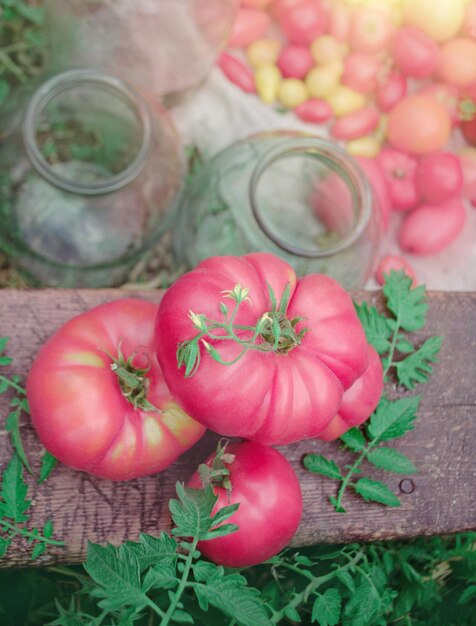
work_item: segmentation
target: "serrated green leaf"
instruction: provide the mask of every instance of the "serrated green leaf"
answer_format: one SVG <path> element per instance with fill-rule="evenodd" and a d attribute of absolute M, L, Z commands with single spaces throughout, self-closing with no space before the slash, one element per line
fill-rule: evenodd
<path fill-rule="evenodd" d="M 33 472 L 25 451 L 21 437 L 20 430 L 20 418 L 21 406 L 8 415 L 5 424 L 6 431 L 10 433 L 12 445 L 22 463 L 30 474 L 33 475 Z"/>
<path fill-rule="evenodd" d="M 32 551 L 31 558 L 32 561 L 39 557 L 40 555 L 44 553 L 46 549 L 46 545 L 43 543 L 37 543 L 34 547 Z"/>
<path fill-rule="evenodd" d="M 178 623 L 184 623 L 193 624 L 194 622 L 193 616 L 183 610 L 179 609 L 178 609 L 176 610 L 175 610 L 172 616 L 172 621 Z"/>
<path fill-rule="evenodd" d="M 23 479 L 22 472 L 23 466 L 17 454 L 14 454 L 11 459 L 3 475 L 0 496 L 4 503 L 3 510 L 3 516 L 19 523 L 26 521 L 30 518 L 26 513 L 31 503 L 26 497 L 28 491 L 28 487 Z"/>
<path fill-rule="evenodd" d="M 476 585 L 469 585 L 464 591 L 461 595 L 458 601 L 457 605 L 462 605 L 466 604 L 471 600 L 476 597 Z"/>
<path fill-rule="evenodd" d="M 0 559 L 3 558 L 7 551 L 11 543 L 11 540 L 0 537 Z"/>
<path fill-rule="evenodd" d="M 367 302 L 363 302 L 360 304 L 354 303 L 357 314 L 365 332 L 367 340 L 375 349 L 379 355 L 383 355 L 389 351 L 391 344 L 392 329 L 388 322 L 388 318 L 384 315 L 378 312 L 374 306 L 369 306 Z"/>
<path fill-rule="evenodd" d="M 196 537 L 201 538 L 210 528 L 210 517 L 217 498 L 213 492 L 212 488 L 208 486 L 204 489 L 192 489 L 184 487 L 182 483 L 176 483 L 176 490 L 179 500 L 171 499 L 169 503 L 169 508 L 176 528 L 173 529 L 173 534 L 183 537 Z"/>
<path fill-rule="evenodd" d="M 403 436 L 406 433 L 414 428 L 414 422 L 417 416 L 421 396 L 410 396 L 391 401 L 385 398 L 381 399 L 377 408 L 370 418 L 370 422 L 367 430 L 369 438 L 373 440 L 385 441 Z"/>
<path fill-rule="evenodd" d="M 405 455 L 401 452 L 393 448 L 387 447 L 379 447 L 371 450 L 367 455 L 367 460 L 378 468 L 391 472 L 399 474 L 413 474 L 418 471 L 412 461 Z"/>
<path fill-rule="evenodd" d="M 311 453 L 304 456 L 303 460 L 303 464 L 305 468 L 314 473 L 339 480 L 343 478 L 338 467 L 335 462 L 321 455 Z"/>
<path fill-rule="evenodd" d="M 299 554 L 295 554 L 293 558 L 296 563 L 307 566 L 311 566 L 314 564 L 312 560 L 307 557 L 307 556 Z"/>
<path fill-rule="evenodd" d="M 69 606 L 66 610 L 55 598 L 56 609 L 60 615 L 53 621 L 46 624 L 46 626 L 91 626 L 94 624 L 93 617 L 82 612 L 78 612 L 75 598 L 71 597 Z M 86 618 L 88 621 L 84 621 Z"/>
<path fill-rule="evenodd" d="M 156 565 L 156 566 L 149 568 L 143 581 L 142 589 L 146 592 L 152 589 L 172 589 L 177 586 L 179 581 L 176 572 L 175 566 L 171 565 Z"/>
<path fill-rule="evenodd" d="M 355 589 L 355 582 L 351 574 L 346 570 L 342 570 L 340 571 L 336 571 L 336 576 L 341 583 L 352 593 L 354 593 Z"/>
<path fill-rule="evenodd" d="M 225 506 L 220 509 L 211 519 L 211 527 L 217 526 L 228 519 L 237 511 L 239 507 L 239 502 L 234 504 Z"/>
<path fill-rule="evenodd" d="M 302 622 L 301 618 L 298 612 L 295 608 L 291 606 L 287 606 L 284 610 L 284 615 L 290 620 L 298 623 Z"/>
<path fill-rule="evenodd" d="M 434 336 L 425 341 L 418 349 L 418 350 L 404 359 L 394 363 L 398 380 L 400 384 L 411 390 L 419 383 L 427 382 L 433 370 L 432 364 L 437 362 L 437 357 L 442 345 L 442 337 Z"/>
<path fill-rule="evenodd" d="M 201 606 L 207 603 L 219 609 L 226 615 L 234 619 L 244 626 L 271 626 L 271 622 L 266 611 L 262 600 L 259 596 L 258 592 L 254 589 L 246 587 L 246 579 L 242 576 L 238 574 L 231 574 L 218 579 L 214 579 L 210 585 L 205 585 L 201 583 L 194 583 L 193 587 Z"/>
<path fill-rule="evenodd" d="M 54 456 L 47 451 L 45 451 L 41 459 L 41 465 L 39 477 L 37 481 L 39 485 L 46 480 L 50 475 L 56 465 L 57 465 L 58 461 Z"/>
<path fill-rule="evenodd" d="M 213 539 L 219 537 L 223 537 L 233 533 L 239 530 L 239 526 L 235 524 L 224 524 L 220 526 L 202 534 L 201 536 L 202 540 L 208 540 Z"/>
<path fill-rule="evenodd" d="M 139 562 L 135 552 L 125 544 L 116 547 L 109 544 L 103 547 L 97 544 L 88 543 L 87 558 L 84 568 L 98 586 L 92 592 L 94 596 L 100 598 L 99 606 L 110 611 L 130 606 L 139 609 L 147 606 L 148 599 L 141 586 Z"/>
<path fill-rule="evenodd" d="M 49 518 L 45 523 L 43 529 L 43 533 L 42 533 L 44 537 L 49 539 L 52 538 L 54 529 L 53 525 L 53 521 Z"/>
<path fill-rule="evenodd" d="M 356 452 L 364 450 L 367 444 L 366 440 L 362 432 L 356 426 L 348 431 L 340 437 L 341 441 L 350 449 Z"/>
<path fill-rule="evenodd" d="M 212 563 L 205 561 L 198 561 L 193 564 L 193 571 L 194 577 L 197 582 L 205 582 L 212 579 L 213 577 L 223 575 L 224 569 Z"/>
<path fill-rule="evenodd" d="M 141 533 L 139 537 L 139 542 L 128 542 L 128 548 L 136 554 L 141 572 L 149 567 L 162 565 L 175 567 L 177 556 L 177 542 L 165 532 L 161 532 L 158 538 L 147 534 Z"/>
<path fill-rule="evenodd" d="M 364 580 L 357 588 L 346 605 L 344 613 L 344 618 L 343 622 L 344 626 L 367 626 L 372 623 L 374 618 L 380 607 L 380 599 L 375 588 L 368 580 Z"/>
<path fill-rule="evenodd" d="M 414 331 L 423 328 L 425 324 L 428 305 L 425 300 L 425 287 L 422 285 L 412 288 L 412 279 L 402 270 L 397 271 L 392 270 L 389 275 L 385 275 L 385 281 L 383 287 L 383 292 L 386 298 L 386 303 L 388 308 L 394 315 L 399 326 L 405 330 L 410 331 Z"/>
<path fill-rule="evenodd" d="M 341 610 L 342 600 L 339 592 L 336 588 L 331 588 L 326 590 L 324 594 L 317 595 L 313 605 L 311 621 L 319 623 L 319 626 L 335 626 L 339 623 Z"/>
<path fill-rule="evenodd" d="M 379 481 L 375 481 L 365 477 L 358 480 L 353 486 L 354 490 L 360 495 L 362 496 L 365 501 L 370 501 L 377 502 L 384 505 L 392 507 L 400 506 L 400 501 L 390 489 L 383 483 Z"/>
<path fill-rule="evenodd" d="M 405 339 L 399 339 L 396 344 L 396 350 L 400 352 L 406 354 L 412 353 L 415 349 L 412 343 Z"/>

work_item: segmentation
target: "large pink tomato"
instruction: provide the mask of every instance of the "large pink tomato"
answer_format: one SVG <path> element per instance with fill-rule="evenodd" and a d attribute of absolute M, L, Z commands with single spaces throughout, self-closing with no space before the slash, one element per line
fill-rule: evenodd
<path fill-rule="evenodd" d="M 98 306 L 72 319 L 63 326 L 43 345 L 34 361 L 27 380 L 27 395 L 33 423 L 45 448 L 66 465 L 110 480 L 125 480 L 158 472 L 169 465 L 196 442 L 204 432 L 203 426 L 194 421 L 179 408 L 167 388 L 155 355 L 154 326 L 158 306 L 152 303 L 136 299 L 123 299 Z"/>
<path fill-rule="evenodd" d="M 252 442 L 230 444 L 226 449 L 227 455 L 233 455 L 234 459 L 225 465 L 229 472 L 229 480 L 231 484 L 231 494 L 223 486 L 214 486 L 214 491 L 218 498 L 214 508 L 213 515 L 227 505 L 239 503 L 238 509 L 226 522 L 239 525 L 239 530 L 226 536 L 200 542 L 198 546 L 203 555 L 215 562 L 228 567 L 246 567 L 260 563 L 270 558 L 285 548 L 297 530 L 302 514 L 302 497 L 299 481 L 289 461 L 275 449 Z M 202 487 L 198 472 L 192 476 L 188 486 L 195 488 Z M 206 461 L 211 466 L 215 454 Z"/>
<path fill-rule="evenodd" d="M 334 279 L 320 274 L 312 274 L 299 279 L 288 264 L 271 254 L 254 253 L 240 257 L 228 256 L 208 258 L 169 288 L 161 301 L 156 326 L 158 358 L 170 389 L 184 410 L 206 426 L 223 435 L 238 436 L 269 444 L 286 443 L 319 436 L 338 412 L 343 394 L 363 373 L 368 366 L 369 350 L 363 329 L 355 313 L 351 298 Z"/>

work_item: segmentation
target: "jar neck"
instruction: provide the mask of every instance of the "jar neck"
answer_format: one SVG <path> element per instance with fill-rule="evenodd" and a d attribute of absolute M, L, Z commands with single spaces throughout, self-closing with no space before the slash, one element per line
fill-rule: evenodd
<path fill-rule="evenodd" d="M 373 208 L 373 197 L 370 185 L 358 162 L 337 145 L 327 140 L 290 132 L 289 136 L 267 150 L 261 155 L 253 169 L 248 190 L 250 204 L 256 223 L 265 236 L 281 249 L 297 257 L 308 258 L 326 258 L 345 251 L 357 241 L 368 225 Z M 300 192 L 305 184 L 316 189 L 331 175 L 340 186 L 341 201 L 344 188 L 346 196 L 346 207 L 339 206 L 337 197 L 328 199 L 336 205 L 326 208 L 328 221 L 334 223 L 339 211 L 345 211 L 348 222 L 344 232 L 335 235 L 327 223 L 327 230 L 338 240 L 323 247 L 311 244 L 305 247 L 292 241 L 293 237 L 281 229 L 274 228 L 269 218 L 270 210 L 261 196 L 260 188 L 270 184 L 273 178 L 266 178 L 276 166 L 280 166 L 285 181 L 287 166 L 292 165 L 295 170 L 300 168 L 295 157 L 305 158 L 320 174 L 307 174 L 307 181 L 304 172 Z M 297 232 L 301 229 L 304 238 L 309 225 L 297 215 L 295 222 L 288 220 L 288 226 L 292 224 L 291 230 Z M 279 197 L 273 208 L 282 214 L 288 211 L 287 200 Z M 306 195 L 308 203 L 307 210 L 313 214 L 317 207 L 312 207 L 311 192 Z M 318 217 L 316 212 L 310 219 Z M 282 137 L 282 131 L 276 135 Z M 334 210 L 334 216 L 329 215 Z M 275 178 L 280 175 L 274 173 Z M 313 176 L 315 180 L 309 181 Z"/>
<path fill-rule="evenodd" d="M 122 188 L 136 178 L 144 166 L 152 144 L 152 123 L 150 111 L 147 103 L 141 95 L 120 79 L 100 72 L 82 69 L 67 71 L 55 76 L 44 83 L 37 89 L 29 103 L 23 123 L 23 139 L 27 154 L 36 170 L 47 180 L 59 188 L 69 192 L 85 195 L 105 194 Z M 39 136 L 42 120 L 47 117 L 54 120 L 54 114 L 50 111 L 60 111 L 63 118 L 62 127 L 65 128 L 64 118 L 70 116 L 69 123 L 79 127 L 78 118 L 92 122 L 94 129 L 88 131 L 93 137 L 97 130 L 94 126 L 94 118 L 100 115 L 104 121 L 109 117 L 108 140 L 120 144 L 120 140 L 115 139 L 113 113 L 114 107 L 127 113 L 128 118 L 131 122 L 131 133 L 135 134 L 134 151 L 129 155 L 127 144 L 115 146 L 117 152 L 121 154 L 121 158 L 110 171 L 102 167 L 100 159 L 107 155 L 108 145 L 103 145 L 103 152 L 96 146 L 76 145 L 76 154 L 87 154 L 96 149 L 94 165 L 101 170 L 101 176 L 91 176 L 83 180 L 75 175 L 77 167 L 67 173 L 67 163 L 61 160 L 52 163 L 46 155 L 45 145 L 40 145 Z M 91 166 L 88 157 L 80 156 L 75 165 L 80 165 L 83 170 Z M 50 148 L 56 137 L 53 131 L 50 137 Z M 62 146 L 68 148 L 66 139 L 62 138 Z M 70 139 L 73 149 L 76 136 Z M 101 104 L 97 104 L 96 98 L 100 100 Z M 117 124 L 119 130 L 121 125 Z"/>

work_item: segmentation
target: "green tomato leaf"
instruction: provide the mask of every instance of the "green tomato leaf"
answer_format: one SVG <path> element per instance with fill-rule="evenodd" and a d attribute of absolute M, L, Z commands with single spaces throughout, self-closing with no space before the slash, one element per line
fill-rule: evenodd
<path fill-rule="evenodd" d="M 215 577 L 223 576 L 224 572 L 223 567 L 214 564 L 206 561 L 198 561 L 192 565 L 194 577 L 197 582 L 205 582 L 211 580 Z"/>
<path fill-rule="evenodd" d="M 404 359 L 395 363 L 397 378 L 400 383 L 410 390 L 414 389 L 417 384 L 427 382 L 433 370 L 432 364 L 438 361 L 437 357 L 442 345 L 442 337 L 434 336 L 426 340 L 417 351 L 411 354 Z"/>
<path fill-rule="evenodd" d="M 46 480 L 50 475 L 57 464 L 58 460 L 51 454 L 47 451 L 45 451 L 41 459 L 41 464 L 40 473 L 39 477 L 37 481 L 39 485 Z"/>
<path fill-rule="evenodd" d="M 25 451 L 21 437 L 20 430 L 20 424 L 21 406 L 9 414 L 6 420 L 5 427 L 10 434 L 12 445 L 22 463 L 30 474 L 33 475 L 33 472 Z"/>
<path fill-rule="evenodd" d="M 469 585 L 464 591 L 461 595 L 458 601 L 457 605 L 462 605 L 466 604 L 471 600 L 476 597 L 476 585 Z"/>
<path fill-rule="evenodd" d="M 147 592 L 151 589 L 172 589 L 178 585 L 178 580 L 175 566 L 169 565 L 156 565 L 148 570 L 143 582 L 142 589 Z"/>
<path fill-rule="evenodd" d="M 363 500 L 376 502 L 392 507 L 400 506 L 400 501 L 390 489 L 383 483 L 379 481 L 375 481 L 365 477 L 358 480 L 353 486 L 354 490 L 365 499 Z"/>
<path fill-rule="evenodd" d="M 176 609 L 178 610 L 175 610 L 172 616 L 172 622 L 188 624 L 193 624 L 194 622 L 192 615 L 181 609 Z"/>
<path fill-rule="evenodd" d="M 175 568 L 177 557 L 177 542 L 164 531 L 157 538 L 143 533 L 139 537 L 139 542 L 128 542 L 128 547 L 137 557 L 141 572 L 152 566 L 171 566 Z"/>
<path fill-rule="evenodd" d="M 23 467 L 18 455 L 14 453 L 3 475 L 0 496 L 4 503 L 2 507 L 2 515 L 18 523 L 29 520 L 29 516 L 25 514 L 31 503 L 26 497 L 28 490 L 28 485 L 24 482 L 22 473 Z"/>
<path fill-rule="evenodd" d="M 399 339 L 396 344 L 396 350 L 404 354 L 408 354 L 413 352 L 415 348 L 414 348 L 413 344 L 409 341 L 404 339 Z"/>
<path fill-rule="evenodd" d="M 303 461 L 304 467 L 313 473 L 339 480 L 343 478 L 337 465 L 334 461 L 327 458 L 321 455 L 311 453 L 304 456 Z"/>
<path fill-rule="evenodd" d="M 147 605 L 148 600 L 141 584 L 139 562 L 134 550 L 131 550 L 127 544 L 122 544 L 118 548 L 109 544 L 104 547 L 97 544 L 88 543 L 87 558 L 84 568 L 97 585 L 93 592 L 94 596 L 100 598 L 99 607 L 112 611 L 125 607 L 133 607 L 139 610 Z"/>
<path fill-rule="evenodd" d="M 391 401 L 385 398 L 381 399 L 377 408 L 370 418 L 370 422 L 367 430 L 369 438 L 373 440 L 385 441 L 403 436 L 406 433 L 414 428 L 414 422 L 416 418 L 421 398 L 421 396 L 413 396 L 411 397 L 406 397 Z"/>
<path fill-rule="evenodd" d="M 350 573 L 346 570 L 342 570 L 340 571 L 336 571 L 336 576 L 341 583 L 353 594 L 355 590 L 355 584 L 354 579 Z"/>
<path fill-rule="evenodd" d="M 209 604 L 221 610 L 224 614 L 237 621 L 244 626 L 272 626 L 266 610 L 257 590 L 247 587 L 245 578 L 237 573 L 211 580 L 210 584 L 194 583 L 193 587 L 201 607 Z"/>
<path fill-rule="evenodd" d="M 418 471 L 412 461 L 405 455 L 394 448 L 386 447 L 379 447 L 371 450 L 367 455 L 367 460 L 378 468 L 391 472 L 399 474 L 413 474 Z"/>
<path fill-rule="evenodd" d="M 364 580 L 357 588 L 346 605 L 344 613 L 344 618 L 343 622 L 344 626 L 367 626 L 372 623 L 374 618 L 379 610 L 381 602 L 377 590 L 368 580 Z"/>
<path fill-rule="evenodd" d="M 345 445 L 347 447 L 355 452 L 359 452 L 365 449 L 367 443 L 365 438 L 362 432 L 356 426 L 348 431 L 340 437 L 341 440 Z"/>
<path fill-rule="evenodd" d="M 46 545 L 43 543 L 37 543 L 34 547 L 32 551 L 31 558 L 31 560 L 34 560 L 44 553 L 46 549 Z"/>
<path fill-rule="evenodd" d="M 326 590 L 324 594 L 317 596 L 313 605 L 311 621 L 319 623 L 319 626 L 335 626 L 339 623 L 341 610 L 342 600 L 339 592 L 337 589 L 331 588 Z"/>
<path fill-rule="evenodd" d="M 375 349 L 379 355 L 383 355 L 389 351 L 391 344 L 392 329 L 385 315 L 379 313 L 374 306 L 369 306 L 366 301 L 360 304 L 354 303 L 357 314 L 366 334 L 367 340 Z"/>
<path fill-rule="evenodd" d="M 0 537 L 0 560 L 5 555 L 11 543 L 11 540 Z"/>
<path fill-rule="evenodd" d="M 402 270 L 397 271 L 392 270 L 389 275 L 385 275 L 385 282 L 383 286 L 383 292 L 386 298 L 386 303 L 388 308 L 393 314 L 399 326 L 407 331 L 413 331 L 418 330 L 424 327 L 428 305 L 425 300 L 425 287 L 421 285 L 412 289 L 412 279 Z"/>
<path fill-rule="evenodd" d="M 297 623 L 303 622 L 298 612 L 295 608 L 291 606 L 287 606 L 284 610 L 284 615 L 290 620 Z"/>

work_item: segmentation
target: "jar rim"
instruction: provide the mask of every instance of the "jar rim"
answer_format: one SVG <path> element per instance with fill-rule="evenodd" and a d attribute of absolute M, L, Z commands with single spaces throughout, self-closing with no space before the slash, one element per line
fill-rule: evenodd
<path fill-rule="evenodd" d="M 249 199 L 253 215 L 259 227 L 271 241 L 281 249 L 298 257 L 311 258 L 327 258 L 344 251 L 353 245 L 359 238 L 367 226 L 371 216 L 372 206 L 372 192 L 370 184 L 360 164 L 339 146 L 323 138 L 298 133 L 290 131 L 285 139 L 277 145 L 270 148 L 260 156 L 253 168 L 248 190 Z M 261 214 L 257 197 L 257 190 L 262 176 L 271 165 L 287 156 L 301 153 L 306 154 L 324 162 L 343 177 L 350 190 L 356 192 L 352 194 L 354 213 L 358 202 L 359 208 L 357 219 L 354 223 L 351 230 L 338 243 L 323 250 L 307 250 L 294 246 L 275 234 L 267 225 Z M 280 136 L 284 131 L 279 131 Z"/>
<path fill-rule="evenodd" d="M 114 76 L 94 70 L 84 69 L 74 69 L 57 74 L 45 82 L 35 91 L 28 105 L 23 124 L 23 141 L 28 155 L 35 168 L 43 177 L 56 186 L 68 192 L 86 195 L 99 195 L 119 190 L 136 178 L 144 166 L 152 144 L 152 123 L 149 107 L 142 95 L 120 79 Z M 82 84 L 95 83 L 108 88 L 135 110 L 140 124 L 142 135 L 142 139 L 138 152 L 130 164 L 120 172 L 111 176 L 105 180 L 85 183 L 74 182 L 54 170 L 42 154 L 36 139 L 36 120 L 47 105 L 57 96 L 67 90 Z"/>

